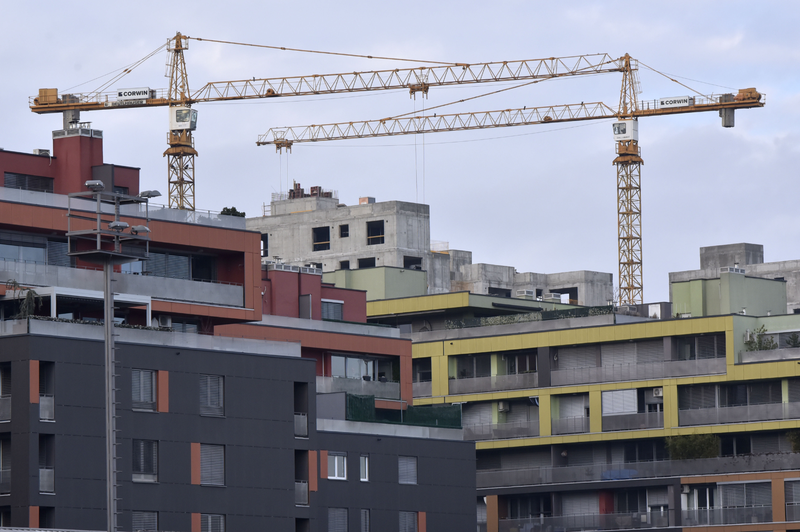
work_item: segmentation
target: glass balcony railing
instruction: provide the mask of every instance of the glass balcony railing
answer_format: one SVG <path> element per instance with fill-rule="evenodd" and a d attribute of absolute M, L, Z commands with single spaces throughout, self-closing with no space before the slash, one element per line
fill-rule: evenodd
<path fill-rule="evenodd" d="M 424 381 L 422 382 L 412 382 L 412 393 L 413 397 L 432 397 L 432 385 L 431 381 Z"/>
<path fill-rule="evenodd" d="M 294 435 L 298 437 L 308 437 L 308 421 L 306 413 L 294 413 Z"/>
<path fill-rule="evenodd" d="M 625 414 L 602 416 L 602 431 L 637 430 L 655 428 L 663 428 L 664 424 L 663 419 L 663 412 L 650 412 L 646 413 Z"/>
<path fill-rule="evenodd" d="M 449 394 L 462 394 L 497 391 L 534 388 L 538 387 L 538 373 L 534 372 L 508 375 L 498 375 L 485 377 L 449 379 Z"/>
<path fill-rule="evenodd" d="M 722 358 L 684 361 L 669 361 L 650 363 L 562 369 L 556 369 L 551 372 L 551 382 L 553 386 L 606 382 L 631 381 L 713 374 L 724 374 L 726 370 L 726 360 Z"/>
<path fill-rule="evenodd" d="M 800 521 L 800 503 L 786 503 L 786 521 Z"/>
<path fill-rule="evenodd" d="M 589 432 L 590 426 L 590 417 L 565 417 L 567 418 L 552 419 L 551 424 L 553 435 L 581 433 Z"/>
<path fill-rule="evenodd" d="M 2 396 L 0 399 L 0 421 L 9 421 L 11 418 L 11 396 Z"/>
<path fill-rule="evenodd" d="M 307 480 L 295 480 L 295 506 L 305 506 L 309 505 L 309 488 Z"/>
<path fill-rule="evenodd" d="M 39 401 L 39 419 L 42 420 L 50 421 L 54 420 L 54 395 L 40 394 Z"/>
<path fill-rule="evenodd" d="M 39 493 L 54 493 L 54 468 L 39 468 Z"/>
<path fill-rule="evenodd" d="M 6 494 L 10 493 L 11 489 L 11 469 L 2 469 L 0 472 L 0 494 Z"/>
<path fill-rule="evenodd" d="M 640 528 L 657 528 L 668 527 L 674 524 L 674 510 L 667 510 L 659 512 L 633 512 L 601 514 L 533 517 L 522 519 L 503 519 L 499 521 L 499 532 L 538 532 L 559 531 L 604 530 L 624 530 Z"/>
<path fill-rule="evenodd" d="M 800 419 L 800 402 L 794 403 L 779 403 L 711 408 L 679 410 L 679 425 L 684 426 L 735 423 L 789 419 Z"/>
<path fill-rule="evenodd" d="M 763 523 L 768 523 L 772 521 L 772 506 L 750 506 L 748 507 L 722 508 L 696 509 L 684 510 L 680 513 L 683 527 L 717 525 Z"/>
<path fill-rule="evenodd" d="M 463 428 L 465 440 L 482 440 L 505 439 L 539 436 L 539 420 L 532 421 L 512 422 L 508 423 L 465 425 Z"/>
<path fill-rule="evenodd" d="M 400 382 L 385 382 L 352 378 L 345 378 L 316 376 L 316 385 L 317 393 L 323 393 L 344 392 L 355 395 L 370 395 L 380 399 L 385 399 L 400 400 Z"/>

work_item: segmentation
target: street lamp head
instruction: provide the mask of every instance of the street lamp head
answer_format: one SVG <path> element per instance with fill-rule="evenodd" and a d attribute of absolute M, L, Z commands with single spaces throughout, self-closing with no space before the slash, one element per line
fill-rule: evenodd
<path fill-rule="evenodd" d="M 105 186 L 102 180 L 88 180 L 85 182 L 85 186 L 94 192 L 100 192 L 104 190 Z"/>
<path fill-rule="evenodd" d="M 151 232 L 150 231 L 149 227 L 142 225 L 136 225 L 131 227 L 131 232 L 134 236 L 140 233 L 146 234 Z"/>
<path fill-rule="evenodd" d="M 129 227 L 129 224 L 125 222 L 119 221 L 114 221 L 109 223 L 108 227 L 112 230 L 117 232 L 121 232 Z"/>
<path fill-rule="evenodd" d="M 161 193 L 157 190 L 146 190 L 139 193 L 139 197 L 146 198 L 150 199 L 148 198 L 160 197 Z"/>

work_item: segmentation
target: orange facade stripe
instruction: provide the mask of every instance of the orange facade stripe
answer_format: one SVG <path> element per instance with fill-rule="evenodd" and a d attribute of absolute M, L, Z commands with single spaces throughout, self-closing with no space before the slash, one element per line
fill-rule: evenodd
<path fill-rule="evenodd" d="M 200 443 L 191 442 L 190 446 L 191 468 L 191 485 L 200 485 L 201 479 L 201 471 L 200 460 L 201 456 L 200 447 Z"/>
<path fill-rule="evenodd" d="M 158 370 L 157 375 L 157 411 L 161 413 L 169 412 L 169 371 Z"/>
<path fill-rule="evenodd" d="M 320 463 L 319 478 L 322 479 L 327 479 L 328 463 L 328 450 L 319 450 L 320 459 Z"/>
<path fill-rule="evenodd" d="M 499 516 L 498 495 L 491 495 L 486 497 L 487 513 L 487 532 L 499 532 Z"/>
<path fill-rule="evenodd" d="M 317 455 L 317 451 L 309 451 L 308 455 L 309 485 L 309 491 L 314 492 L 318 491 L 318 470 Z"/>
<path fill-rule="evenodd" d="M 191 513 L 191 532 L 201 532 L 201 513 Z"/>
<path fill-rule="evenodd" d="M 39 360 L 30 360 L 30 369 L 29 374 L 30 378 L 29 382 L 30 404 L 39 404 Z M 38 520 L 38 513 L 37 518 Z"/>
<path fill-rule="evenodd" d="M 425 532 L 427 531 L 426 524 L 426 512 L 418 512 L 417 516 L 418 518 L 418 532 Z"/>
<path fill-rule="evenodd" d="M 39 506 L 29 506 L 29 528 L 39 528 Z"/>

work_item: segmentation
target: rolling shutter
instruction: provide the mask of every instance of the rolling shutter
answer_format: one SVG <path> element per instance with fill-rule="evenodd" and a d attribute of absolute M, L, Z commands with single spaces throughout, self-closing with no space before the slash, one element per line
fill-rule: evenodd
<path fill-rule="evenodd" d="M 225 520 L 224 515 L 214 514 L 201 514 L 201 532 L 225 532 Z"/>
<path fill-rule="evenodd" d="M 132 529 L 134 532 L 141 531 L 158 531 L 158 512 L 136 511 L 132 511 Z"/>
<path fill-rule="evenodd" d="M 605 344 L 601 346 L 602 367 L 629 365 L 636 364 L 636 353 L 635 344 L 631 343 L 617 343 L 613 344 Z"/>
<path fill-rule="evenodd" d="M 637 389 L 626 390 L 602 391 L 602 415 L 629 414 L 633 414 L 637 413 Z"/>
<path fill-rule="evenodd" d="M 224 415 L 224 380 L 222 376 L 216 375 L 200 375 L 200 415 Z"/>
<path fill-rule="evenodd" d="M 535 413 L 530 411 L 532 410 L 529 401 L 525 400 L 526 401 L 514 402 L 510 403 L 510 410 L 506 415 L 506 423 L 524 423 L 530 420 L 538 419 L 538 408 L 536 408 Z"/>
<path fill-rule="evenodd" d="M 668 491 L 667 487 L 660 487 L 656 488 L 647 488 L 647 503 L 649 507 L 660 506 L 668 506 Z"/>
<path fill-rule="evenodd" d="M 564 493 L 562 497 L 562 515 L 595 515 L 599 514 L 599 498 L 596 492 Z"/>
<path fill-rule="evenodd" d="M 201 485 L 221 485 L 225 485 L 224 456 L 225 447 L 221 445 L 217 445 L 201 444 Z"/>
<path fill-rule="evenodd" d="M 559 397 L 559 418 L 581 417 L 585 417 L 585 408 L 588 398 L 586 395 L 576 395 L 572 396 L 563 396 Z"/>
<path fill-rule="evenodd" d="M 600 351 L 599 346 L 578 346 L 580 347 L 559 348 L 557 353 L 558 357 L 558 369 L 571 369 L 587 367 L 597 367 L 597 358 Z"/>
<path fill-rule="evenodd" d="M 792 504 L 796 505 L 800 504 L 800 481 L 785 481 L 785 498 L 787 504 Z"/>
<path fill-rule="evenodd" d="M 678 390 L 679 410 L 683 410 L 707 408 L 716 408 L 716 385 L 695 385 L 691 386 L 680 386 Z"/>
<path fill-rule="evenodd" d="M 636 343 L 637 359 L 637 363 L 640 364 L 662 362 L 664 359 L 664 347 L 663 340 L 657 340 L 653 341 L 642 341 Z"/>
<path fill-rule="evenodd" d="M 462 425 L 466 426 L 473 425 L 492 424 L 492 403 L 488 402 L 484 403 L 469 404 L 463 405 L 462 414 Z"/>
<path fill-rule="evenodd" d="M 399 511 L 399 528 L 400 532 L 417 532 L 417 513 L 415 512 Z"/>
<path fill-rule="evenodd" d="M 550 467 L 552 459 L 549 451 L 525 451 L 523 452 L 503 452 L 500 457 L 500 468 L 505 469 L 527 469 L 541 467 Z"/>
<path fill-rule="evenodd" d="M 398 464 L 399 484 L 417 484 L 417 457 L 400 456 L 398 458 Z"/>

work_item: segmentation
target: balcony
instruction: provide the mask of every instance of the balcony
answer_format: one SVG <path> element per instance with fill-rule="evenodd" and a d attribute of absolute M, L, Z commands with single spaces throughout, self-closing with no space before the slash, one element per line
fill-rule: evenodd
<path fill-rule="evenodd" d="M 602 431 L 640 430 L 654 428 L 663 428 L 664 424 L 663 419 L 663 412 L 650 412 L 646 413 L 625 414 L 602 416 Z"/>
<path fill-rule="evenodd" d="M 464 394 L 486 392 L 523 389 L 538 388 L 538 372 L 528 373 L 471 378 L 449 379 L 449 394 Z"/>
<path fill-rule="evenodd" d="M 542 517 L 537 517 L 522 519 L 505 519 L 499 521 L 499 532 L 543 532 L 555 530 L 569 531 L 588 530 L 623 530 L 641 528 L 660 528 L 674 525 L 674 510 L 669 510 L 662 512 L 638 512 Z"/>
<path fill-rule="evenodd" d="M 722 358 L 685 361 L 670 361 L 641 364 L 635 364 L 595 367 L 590 367 L 554 370 L 551 373 L 551 381 L 553 386 L 559 386 L 590 383 L 628 381 L 681 377 L 714 374 L 724 374 L 726 370 L 726 360 Z"/>
<path fill-rule="evenodd" d="M 616 480 L 664 478 L 697 475 L 721 475 L 747 472 L 789 470 L 800 469 L 800 453 L 770 453 L 732 457 L 724 457 L 690 460 L 669 460 L 645 462 L 620 462 L 571 466 L 482 470 L 477 471 L 477 488 L 496 488 L 500 487 Z M 800 516 L 800 507 L 797 515 Z"/>
<path fill-rule="evenodd" d="M 770 404 L 749 405 L 698 409 L 679 410 L 679 426 L 722 424 L 751 422 L 800 418 L 800 403 L 774 403 Z"/>
<path fill-rule="evenodd" d="M 54 493 L 54 468 L 39 468 L 39 493 Z"/>
<path fill-rule="evenodd" d="M 40 394 L 39 401 L 39 420 L 50 421 L 54 420 L 54 396 L 46 394 Z"/>
<path fill-rule="evenodd" d="M 772 510 L 771 506 L 751 506 L 749 507 L 697 509 L 681 511 L 683 527 L 716 525 L 737 524 L 768 523 L 772 521 Z"/>
<path fill-rule="evenodd" d="M 9 421 L 11 417 L 11 395 L 0 397 L 0 421 Z"/>
<path fill-rule="evenodd" d="M 6 494 L 10 493 L 11 489 L 11 469 L 2 469 L 0 472 L 0 494 Z"/>
<path fill-rule="evenodd" d="M 432 397 L 432 385 L 431 381 L 425 381 L 423 382 L 412 382 L 412 393 L 413 397 Z"/>
<path fill-rule="evenodd" d="M 800 521 L 800 503 L 786 503 L 786 521 Z"/>
<path fill-rule="evenodd" d="M 534 421 L 502 423 L 496 424 L 487 424 L 465 425 L 463 428 L 465 440 L 489 440 L 531 437 L 539 436 L 539 420 Z"/>
<path fill-rule="evenodd" d="M 295 506 L 309 506 L 309 488 L 307 480 L 295 480 Z"/>
<path fill-rule="evenodd" d="M 330 377 L 316 376 L 316 385 L 317 393 L 325 393 L 344 392 L 354 395 L 370 395 L 376 398 L 398 400 L 400 399 L 400 382 L 384 382 L 351 378 Z"/>
<path fill-rule="evenodd" d="M 581 433 L 585 433 L 589 432 L 590 424 L 590 417 L 565 417 L 567 418 L 556 419 L 552 419 L 552 434 L 557 435 Z"/>
<path fill-rule="evenodd" d="M 294 413 L 294 435 L 297 437 L 308 437 L 308 422 L 306 413 Z"/>

